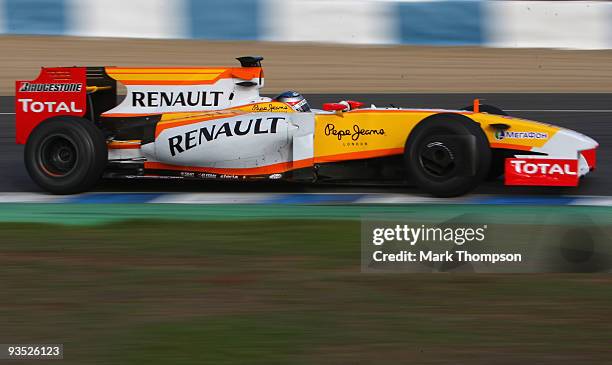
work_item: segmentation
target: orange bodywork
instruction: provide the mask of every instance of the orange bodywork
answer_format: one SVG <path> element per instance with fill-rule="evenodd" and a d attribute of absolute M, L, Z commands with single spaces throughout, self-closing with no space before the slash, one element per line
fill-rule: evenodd
<path fill-rule="evenodd" d="M 143 68 L 134 68 L 106 67 L 105 70 L 109 76 L 125 85 L 186 85 L 215 84 L 219 79 L 236 78 L 247 80 L 258 78 L 262 76 L 262 70 L 260 67 L 238 68 L 199 68 L 195 67 L 191 68 L 186 67 L 176 68 L 161 68 L 157 67 Z"/>

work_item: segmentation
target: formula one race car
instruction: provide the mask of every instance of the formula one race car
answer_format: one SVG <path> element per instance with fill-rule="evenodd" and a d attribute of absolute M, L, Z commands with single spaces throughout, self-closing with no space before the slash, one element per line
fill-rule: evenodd
<path fill-rule="evenodd" d="M 241 67 L 171 68 L 73 67 L 43 68 L 37 80 L 16 82 L 16 143 L 25 144 L 25 162 L 32 179 L 47 191 L 60 194 L 76 193 L 92 188 L 100 178 L 169 179 L 281 180 L 317 183 L 370 183 L 411 182 L 433 195 L 442 197 L 457 196 L 473 190 L 484 178 L 505 175 L 505 185 L 524 185 L 577 186 L 580 178 L 595 168 L 597 142 L 576 132 L 546 124 L 510 117 L 498 108 L 479 104 L 478 100 L 462 110 L 416 109 L 364 107 L 361 102 L 349 101 L 324 104 L 323 110 L 311 109 L 304 97 L 295 92 L 286 92 L 273 99 L 259 96 L 264 80 L 260 57 L 239 57 Z M 116 80 L 125 86 L 128 94 L 118 104 Z"/>

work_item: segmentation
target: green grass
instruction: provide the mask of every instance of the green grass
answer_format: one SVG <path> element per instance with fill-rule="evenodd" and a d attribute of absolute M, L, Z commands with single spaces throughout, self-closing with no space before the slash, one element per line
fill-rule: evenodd
<path fill-rule="evenodd" d="M 318 220 L 253 220 L 249 221 L 136 221 L 93 226 L 64 226 L 44 224 L 0 224 L 2 242 L 0 246 L 0 343 L 64 343 L 66 364 L 202 364 L 437 363 L 516 363 L 603 362 L 610 354 L 612 303 L 612 278 L 604 274 L 527 275 L 441 274 L 360 274 L 360 227 L 358 221 Z"/>

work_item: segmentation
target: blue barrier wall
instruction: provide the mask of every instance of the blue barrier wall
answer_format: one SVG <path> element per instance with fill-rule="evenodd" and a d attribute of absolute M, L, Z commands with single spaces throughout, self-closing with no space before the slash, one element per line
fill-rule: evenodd
<path fill-rule="evenodd" d="M 483 20 L 483 1 L 437 1 L 435 2 L 405 2 L 396 4 L 399 20 L 400 42 L 406 44 L 433 45 L 481 45 L 485 43 Z"/>
<path fill-rule="evenodd" d="M 259 8 L 260 2 L 253 0 L 209 0 L 205 1 L 197 0 L 190 0 L 188 5 L 189 19 L 189 34 L 190 38 L 219 40 L 254 40 L 259 39 Z"/>
<path fill-rule="evenodd" d="M 5 17 L 4 25 L 6 33 L 19 34 L 39 34 L 60 35 L 66 32 L 68 22 L 66 4 L 65 0 L 5 0 L 3 13 Z"/>
<path fill-rule="evenodd" d="M 310 41 L 337 43 L 439 45 L 465 45 L 507 47 L 549 47 L 587 49 L 601 49 L 612 48 L 612 2 L 592 1 L 497 1 L 471 0 L 388 1 L 374 0 L 171 0 L 0 0 L 0 33 L 9 34 L 75 35 L 94 36 L 228 40 Z"/>

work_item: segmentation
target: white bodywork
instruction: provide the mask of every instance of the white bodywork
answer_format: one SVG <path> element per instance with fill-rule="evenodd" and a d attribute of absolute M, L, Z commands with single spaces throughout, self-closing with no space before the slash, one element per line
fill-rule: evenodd
<path fill-rule="evenodd" d="M 115 114 L 156 114 L 176 112 L 190 112 L 219 110 L 255 102 L 269 100 L 269 98 L 262 98 L 259 93 L 259 89 L 263 87 L 264 81 L 258 78 L 247 80 L 236 78 L 223 78 L 212 84 L 180 85 L 127 85 L 127 94 L 120 104 L 102 114 L 104 116 L 111 116 Z M 242 86 L 237 84 L 241 82 L 252 82 L 254 86 Z"/>
<path fill-rule="evenodd" d="M 536 152 L 546 153 L 548 156 L 526 155 L 517 155 L 514 157 L 527 159 L 532 158 L 570 159 L 578 159 L 578 172 L 579 176 L 585 176 L 593 167 L 588 165 L 587 161 L 580 151 L 590 150 L 598 147 L 598 143 L 591 138 L 578 132 L 563 128 L 561 128 L 541 147 L 534 147 L 531 151 Z"/>
<path fill-rule="evenodd" d="M 147 160 L 182 166 L 202 166 L 214 168 L 250 168 L 294 161 L 296 159 L 313 158 L 313 144 L 314 118 L 312 113 L 249 113 L 243 115 L 211 120 L 165 129 L 157 137 L 154 143 L 144 144 L 141 149 Z"/>
<path fill-rule="evenodd" d="M 176 127 L 167 127 L 157 134 L 154 142 L 144 144 L 138 149 L 109 149 L 109 160 L 114 161 L 145 160 L 149 162 L 157 162 L 179 166 L 208 168 L 246 169 L 313 158 L 314 113 L 293 113 L 291 109 L 285 111 L 265 112 L 260 111 L 210 119 L 182 125 L 178 122 Z M 167 85 L 135 84 L 127 85 L 127 96 L 118 106 L 102 114 L 107 117 L 149 114 L 207 112 L 254 104 L 271 102 L 270 98 L 260 96 L 259 91 L 264 85 L 263 77 L 246 80 L 238 77 L 222 78 L 211 84 L 206 83 L 190 85 L 178 84 Z"/>

